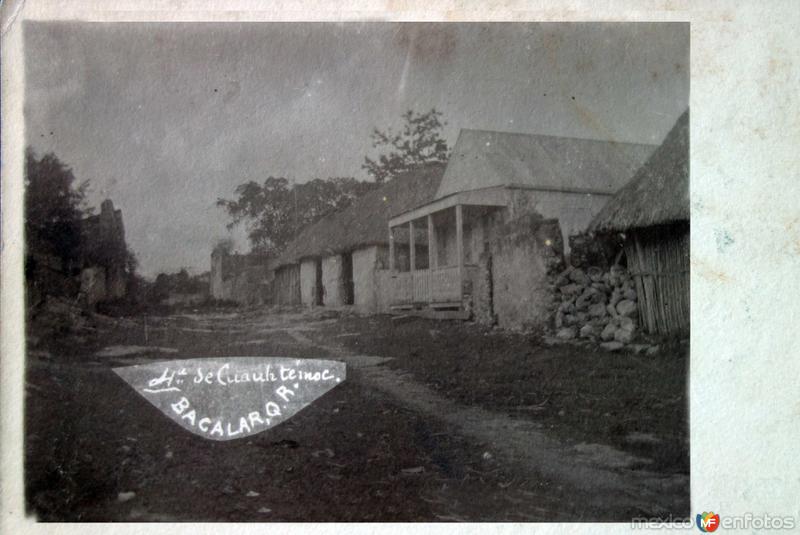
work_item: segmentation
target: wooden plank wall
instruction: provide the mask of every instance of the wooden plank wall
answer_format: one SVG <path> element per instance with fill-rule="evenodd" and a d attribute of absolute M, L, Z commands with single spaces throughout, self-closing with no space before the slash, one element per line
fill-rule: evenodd
<path fill-rule="evenodd" d="M 670 334 L 689 332 L 689 227 L 673 226 L 657 231 L 632 231 L 625 246 L 628 268 L 636 282 L 640 319 L 643 326 L 649 333 Z"/>

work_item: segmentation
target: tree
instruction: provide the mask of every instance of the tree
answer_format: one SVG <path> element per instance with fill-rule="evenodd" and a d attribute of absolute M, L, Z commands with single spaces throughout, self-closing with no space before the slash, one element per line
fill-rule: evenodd
<path fill-rule="evenodd" d="M 230 217 L 229 229 L 241 223 L 246 224 L 252 251 L 263 253 L 278 252 L 306 226 L 315 222 L 330 212 L 345 208 L 356 198 L 375 187 L 374 183 L 361 181 L 348 177 L 336 177 L 325 180 L 317 178 L 302 184 L 291 184 L 287 178 L 269 176 L 262 185 L 252 180 L 235 188 L 236 200 L 218 199 L 217 204 L 225 209 Z"/>
<path fill-rule="evenodd" d="M 59 258 L 65 268 L 73 264 L 81 255 L 81 219 L 91 211 L 85 207 L 85 199 L 89 181 L 78 184 L 72 170 L 58 159 L 53 153 L 47 153 L 39 160 L 30 146 L 26 151 L 25 192 L 25 231 L 27 256 L 29 263 L 36 255 L 45 255 Z"/>
<path fill-rule="evenodd" d="M 442 113 L 432 109 L 425 113 L 415 113 L 412 109 L 401 115 L 405 123 L 400 133 L 389 128 L 382 132 L 376 128 L 371 135 L 373 147 L 388 150 L 375 160 L 365 156 L 363 167 L 379 184 L 390 180 L 401 174 L 412 170 L 429 163 L 447 163 L 449 151 L 446 141 L 441 137 L 441 130 L 447 124 L 441 121 Z"/>
<path fill-rule="evenodd" d="M 264 253 L 278 252 L 305 227 L 315 222 L 330 212 L 345 209 L 355 199 L 378 185 L 399 175 L 430 163 L 445 163 L 449 155 L 448 144 L 441 138 L 442 114 L 433 108 L 424 114 L 408 110 L 402 117 L 405 123 L 401 131 L 396 133 L 389 129 L 384 132 L 375 129 L 372 135 L 373 147 L 388 150 L 375 161 L 366 156 L 363 167 L 376 181 L 360 181 L 351 177 L 339 177 L 324 179 L 316 178 L 302 184 L 291 184 L 287 178 L 270 176 L 262 183 L 250 181 L 240 185 L 235 189 L 236 199 L 218 199 L 217 205 L 225 209 L 230 217 L 229 229 L 241 223 L 246 224 L 252 251 Z"/>

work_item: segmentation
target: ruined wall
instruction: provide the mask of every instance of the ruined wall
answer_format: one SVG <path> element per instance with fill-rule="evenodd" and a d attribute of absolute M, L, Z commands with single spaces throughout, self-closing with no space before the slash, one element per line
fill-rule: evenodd
<path fill-rule="evenodd" d="M 81 261 L 83 269 L 81 275 L 81 288 L 90 304 L 106 300 L 125 298 L 129 279 L 126 263 L 127 259 L 127 245 L 125 241 L 125 232 L 121 210 L 115 209 L 112 200 L 106 199 L 101 205 L 100 213 L 86 218 L 81 222 Z M 83 271 L 87 271 L 85 277 Z M 99 278 L 103 279 L 101 284 Z"/>
<path fill-rule="evenodd" d="M 305 259 L 300 264 L 300 295 L 301 303 L 306 306 L 312 306 L 316 304 L 317 278 L 316 267 L 316 263 L 315 259 Z"/>
<path fill-rule="evenodd" d="M 340 306 L 344 304 L 344 285 L 342 269 L 342 260 L 341 255 L 332 255 L 322 259 L 323 304 L 326 306 Z"/>
<path fill-rule="evenodd" d="M 546 327 L 553 297 L 547 276 L 552 267 L 561 263 L 561 250 L 562 244 L 558 222 L 553 220 L 544 220 L 534 212 L 521 215 L 517 212 L 518 217 L 498 226 L 490 242 L 492 307 L 499 326 L 511 329 L 540 329 Z"/>
<path fill-rule="evenodd" d="M 106 268 L 106 291 L 108 299 L 118 299 L 124 297 L 127 292 L 128 275 L 124 267 L 120 265 L 113 265 Z"/>
<path fill-rule="evenodd" d="M 80 291 L 85 296 L 87 305 L 93 305 L 107 298 L 106 277 L 105 269 L 101 267 L 89 267 L 82 270 L 80 274 Z"/>
<path fill-rule="evenodd" d="M 493 298 L 492 257 L 488 254 L 482 254 L 475 269 L 468 270 L 472 295 L 471 305 L 473 317 L 476 322 L 485 325 L 494 325 L 497 321 L 494 311 Z"/>

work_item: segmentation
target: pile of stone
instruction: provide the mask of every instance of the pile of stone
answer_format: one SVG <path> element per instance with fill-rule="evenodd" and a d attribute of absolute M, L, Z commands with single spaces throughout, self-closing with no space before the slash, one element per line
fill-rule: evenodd
<path fill-rule="evenodd" d="M 584 339 L 600 342 L 606 349 L 613 350 L 619 349 L 633 341 L 637 332 L 638 315 L 637 298 L 634 281 L 625 268 L 619 265 L 612 265 L 607 272 L 595 266 L 584 269 L 569 267 L 554 277 L 553 288 L 555 297 L 554 306 L 554 322 L 556 337 L 561 340 Z"/>

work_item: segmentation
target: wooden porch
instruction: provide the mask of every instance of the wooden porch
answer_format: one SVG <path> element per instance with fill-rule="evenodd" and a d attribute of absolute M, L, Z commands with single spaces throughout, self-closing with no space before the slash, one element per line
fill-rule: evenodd
<path fill-rule="evenodd" d="M 417 305 L 426 305 L 435 309 L 462 308 L 463 288 L 462 274 L 457 267 L 446 267 L 444 268 L 416 270 L 407 272 L 396 272 L 392 277 L 391 301 L 394 308 L 412 308 Z M 475 266 L 462 266 L 465 272 L 476 269 Z"/>
<path fill-rule="evenodd" d="M 448 206 L 435 206 L 425 207 L 392 219 L 389 224 L 389 265 L 391 272 L 390 305 L 393 310 L 412 310 L 438 313 L 437 317 L 465 317 L 469 312 L 468 300 L 469 287 L 468 282 L 477 266 L 465 261 L 465 204 L 455 204 Z M 476 215 L 503 206 L 501 202 L 470 206 Z M 442 250 L 445 245 L 450 250 Z"/>

